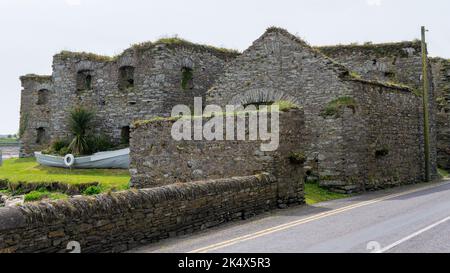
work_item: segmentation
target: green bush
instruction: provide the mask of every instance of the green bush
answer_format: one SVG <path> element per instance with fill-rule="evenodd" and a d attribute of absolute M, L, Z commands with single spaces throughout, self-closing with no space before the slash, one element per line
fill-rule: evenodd
<path fill-rule="evenodd" d="M 68 197 L 67 195 L 62 193 L 56 192 L 50 192 L 48 191 L 44 188 L 40 188 L 40 189 L 33 191 L 29 193 L 24 196 L 24 200 L 25 202 L 29 202 L 38 201 L 44 199 L 58 200 L 63 199 L 67 199 Z"/>
<path fill-rule="evenodd" d="M 26 202 L 28 202 L 41 200 L 47 197 L 48 195 L 48 193 L 37 191 L 32 191 L 24 196 L 25 203 Z"/>
<path fill-rule="evenodd" d="M 102 189 L 98 186 L 91 186 L 87 188 L 83 191 L 84 196 L 85 195 L 96 195 L 101 193 L 102 191 Z"/>
<path fill-rule="evenodd" d="M 101 136 L 91 136 L 87 138 L 87 145 L 89 148 L 89 152 L 91 153 L 95 153 L 103 151 L 107 151 L 113 148 L 114 146 L 113 144 L 108 137 L 104 135 L 99 135 Z"/>
<path fill-rule="evenodd" d="M 70 143 L 66 140 L 55 140 L 51 145 L 51 149 L 56 152 L 58 153 L 63 149 L 68 147 Z"/>
<path fill-rule="evenodd" d="M 71 149 L 70 151 L 69 147 L 65 147 L 61 149 L 60 149 L 58 153 L 57 154 L 61 156 L 64 156 L 71 153 Z"/>
<path fill-rule="evenodd" d="M 74 137 L 69 146 L 70 149 L 74 155 L 84 155 L 89 153 L 89 149 L 87 141 L 89 131 L 91 130 L 93 125 L 94 113 L 82 107 L 79 107 L 70 112 L 69 126 L 70 130 Z"/>

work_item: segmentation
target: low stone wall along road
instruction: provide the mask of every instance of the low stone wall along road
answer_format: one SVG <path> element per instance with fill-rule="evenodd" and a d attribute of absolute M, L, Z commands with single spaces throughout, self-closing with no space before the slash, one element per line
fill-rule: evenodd
<path fill-rule="evenodd" d="M 380 252 L 387 253 L 446 253 L 450 252 L 450 179 L 438 183 L 410 186 L 339 200 L 318 204 L 314 206 L 305 206 L 284 210 L 280 210 L 252 219 L 247 222 L 234 223 L 191 236 L 171 239 L 155 244 L 132 250 L 132 252 L 159 252 L 242 253 L 249 252 L 266 253 L 270 252 L 283 253 L 339 253 L 343 252 L 358 253 Z"/>

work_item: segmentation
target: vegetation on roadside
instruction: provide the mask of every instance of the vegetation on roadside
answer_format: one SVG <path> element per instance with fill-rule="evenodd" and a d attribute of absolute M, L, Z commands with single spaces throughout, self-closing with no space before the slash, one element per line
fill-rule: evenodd
<path fill-rule="evenodd" d="M 129 188 L 130 175 L 128 170 L 92 169 L 87 170 L 75 169 L 71 170 L 67 169 L 48 167 L 42 166 L 37 163 L 34 158 L 26 158 L 24 159 L 10 159 L 4 160 L 3 164 L 0 168 L 0 181 L 3 180 L 12 183 L 48 183 L 55 182 L 64 183 L 69 185 L 82 184 L 87 184 L 95 182 L 98 182 L 101 192 L 120 190 L 124 190 Z"/>
<path fill-rule="evenodd" d="M 67 199 L 70 197 L 67 195 L 62 193 L 56 192 L 50 192 L 45 189 L 38 189 L 40 190 L 33 191 L 27 194 L 25 194 L 24 199 L 25 202 L 29 202 L 38 201 L 45 199 L 56 200 Z"/>
<path fill-rule="evenodd" d="M 445 178 L 448 178 L 449 176 L 449 172 L 446 170 L 439 168 L 438 171 L 441 176 Z"/>
<path fill-rule="evenodd" d="M 84 191 L 83 192 L 84 195 L 96 195 L 102 193 L 102 188 L 99 186 L 91 186 L 89 187 Z"/>
<path fill-rule="evenodd" d="M 350 197 L 351 195 L 336 193 L 320 187 L 318 183 L 305 183 L 305 196 L 306 202 L 308 205 L 312 205 L 318 203 L 328 201 Z"/>

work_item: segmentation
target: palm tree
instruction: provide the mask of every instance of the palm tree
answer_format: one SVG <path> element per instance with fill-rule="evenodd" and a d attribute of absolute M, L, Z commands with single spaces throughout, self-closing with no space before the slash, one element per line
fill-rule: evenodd
<path fill-rule="evenodd" d="M 91 128 L 93 124 L 94 113 L 82 107 L 78 107 L 71 111 L 69 121 L 69 126 L 70 130 L 74 136 L 74 137 L 69 146 L 69 150 L 76 155 L 81 155 L 85 154 L 89 152 L 88 139 L 88 133 Z"/>

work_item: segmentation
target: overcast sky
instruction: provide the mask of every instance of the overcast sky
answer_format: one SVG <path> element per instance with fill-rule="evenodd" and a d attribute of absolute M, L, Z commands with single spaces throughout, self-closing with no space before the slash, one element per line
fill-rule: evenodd
<path fill-rule="evenodd" d="M 307 1 L 295 0 L 229 0 L 225 1 L 205 0 L 122 0 L 0 0 L 0 52 L 1 56 L 0 77 L 0 134 L 18 132 L 21 87 L 18 77 L 28 73 L 51 74 L 52 55 L 62 50 L 85 51 L 109 55 L 117 54 L 133 43 L 151 40 L 176 34 L 181 37 L 196 42 L 244 50 L 270 26 L 280 26 L 308 41 L 311 45 L 324 45 L 367 41 L 380 42 L 411 40 L 420 37 L 420 25 L 426 25 L 430 31 L 428 36 L 430 55 L 450 58 L 450 1 L 436 0 L 421 1 L 417 0 L 314 0 Z"/>

